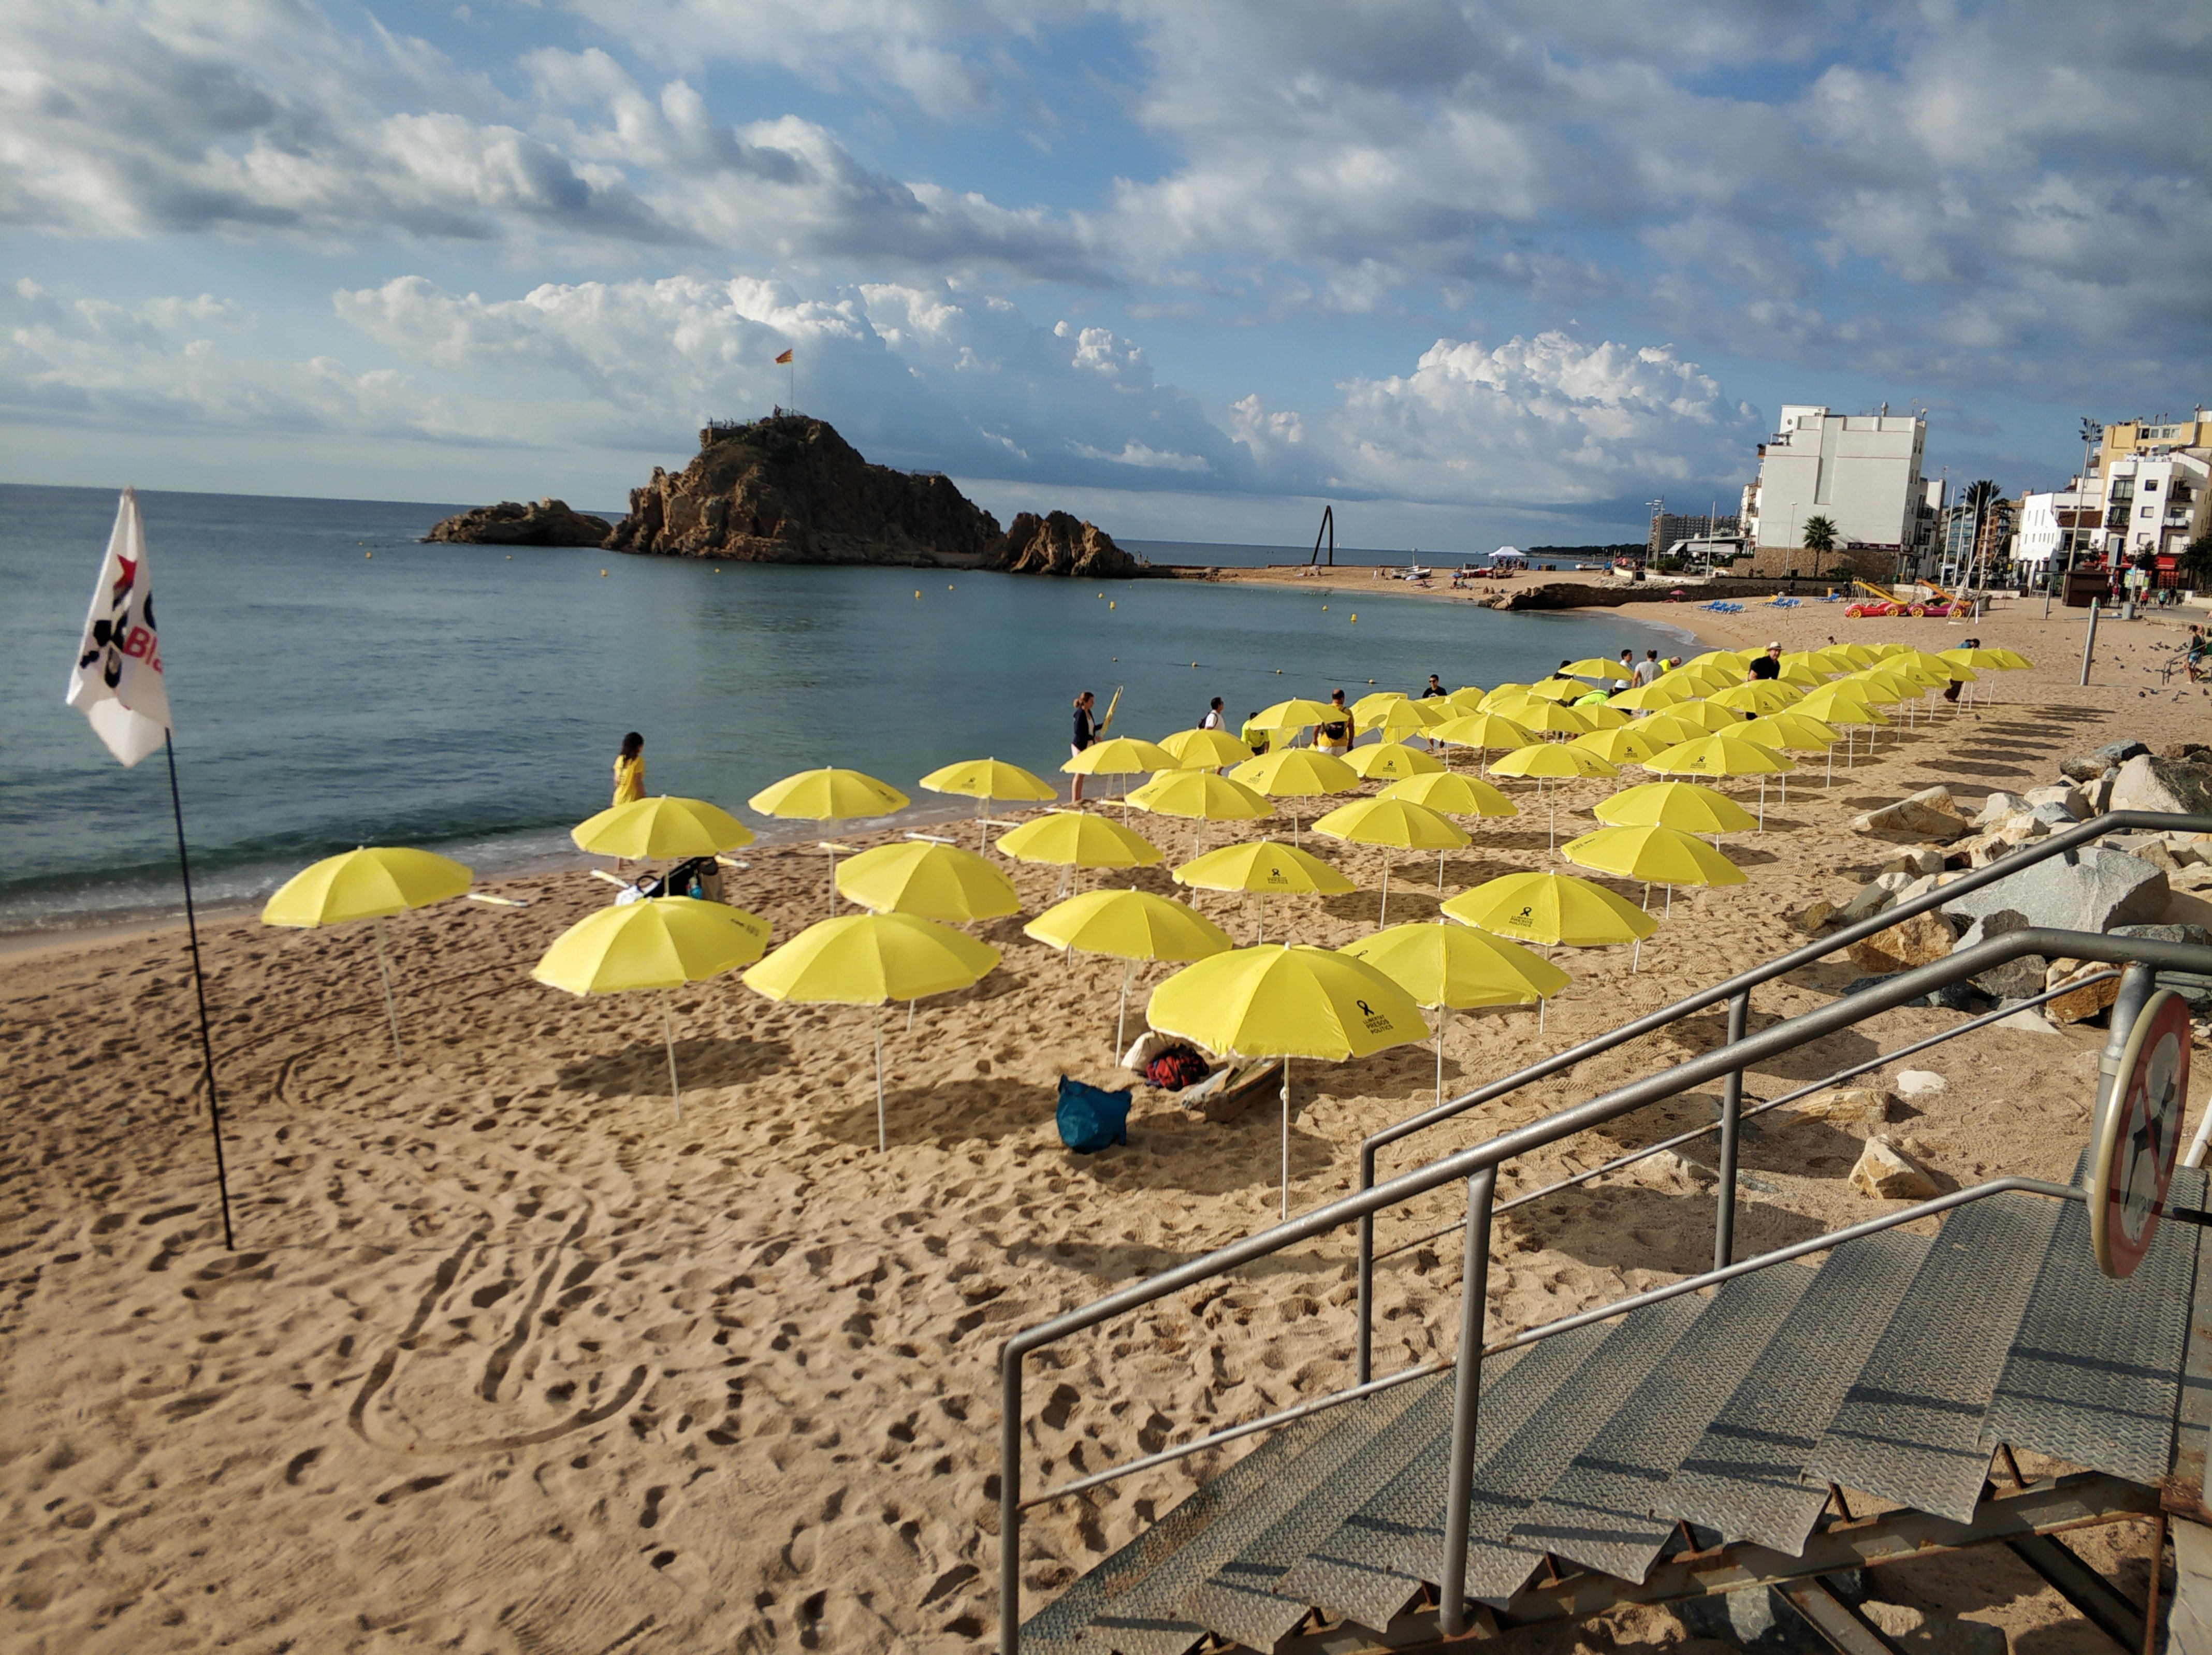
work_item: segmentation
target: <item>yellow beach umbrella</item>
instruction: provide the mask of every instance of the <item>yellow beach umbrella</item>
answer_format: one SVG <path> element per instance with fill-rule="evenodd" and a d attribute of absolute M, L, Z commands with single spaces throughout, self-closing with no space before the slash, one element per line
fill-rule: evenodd
<path fill-rule="evenodd" d="M 1571 662 L 1559 671 L 1562 677 L 1604 679 L 1614 683 L 1626 683 L 1633 678 L 1633 671 L 1616 660 L 1591 657 Z"/>
<path fill-rule="evenodd" d="M 1594 727 L 1581 711 L 1551 702 L 1531 701 L 1522 709 L 1507 713 L 1508 716 L 1533 733 L 1549 734 L 1575 735 L 1587 733 Z"/>
<path fill-rule="evenodd" d="M 1742 672 L 1725 671 L 1709 665 L 1703 666 L 1686 666 L 1662 676 L 1659 681 L 1670 683 L 1690 690 L 1698 696 L 1707 695 L 1743 682 Z"/>
<path fill-rule="evenodd" d="M 1151 893 L 1131 889 L 1089 891 L 1054 905 L 1024 927 L 1024 934 L 1051 947 L 1111 956 L 1126 961 L 1117 1013 L 1116 1054 L 1125 1048 L 1127 996 L 1137 966 L 1142 961 L 1187 962 L 1228 951 L 1234 946 L 1225 931 L 1188 905 Z"/>
<path fill-rule="evenodd" d="M 1689 658 L 1685 663 L 1686 667 L 1713 666 L 1741 673 L 1756 652 L 1748 650 L 1712 649 Z"/>
<path fill-rule="evenodd" d="M 978 800 L 979 849 L 988 836 L 984 819 L 993 801 L 1002 800 L 1012 802 L 1046 802 L 1058 797 L 1054 785 L 1020 766 L 991 758 L 963 761 L 940 768 L 919 779 L 920 787 L 935 792 Z"/>
<path fill-rule="evenodd" d="M 1110 818 L 1071 810 L 1048 812 L 1007 832 L 997 841 L 999 850 L 1018 861 L 1060 866 L 1063 868 L 1125 868 L 1157 864 L 1164 859 L 1161 852 L 1147 840 Z M 1067 876 L 1064 871 L 1060 890 L 1065 895 Z"/>
<path fill-rule="evenodd" d="M 1550 805 L 1549 841 L 1556 844 L 1556 802 L 1541 784 L 1555 780 L 1617 776 L 1618 767 L 1598 755 L 1574 745 L 1537 744 L 1516 751 L 1498 760 L 1492 769 L 1498 775 L 1537 780 Z"/>
<path fill-rule="evenodd" d="M 1830 646 L 1826 653 L 1842 659 L 1848 669 L 1862 668 L 1871 665 L 1880 658 L 1876 651 L 1869 646 L 1862 643 L 1854 642 Z"/>
<path fill-rule="evenodd" d="M 833 821 L 886 815 L 908 806 L 909 797 L 890 784 L 853 770 L 826 767 L 789 776 L 750 797 L 747 805 L 757 812 L 782 818 Z M 837 847 L 829 842 L 822 843 L 830 857 L 830 909 L 835 914 Z"/>
<path fill-rule="evenodd" d="M 1173 756 L 1178 768 L 1201 769 L 1224 769 L 1253 758 L 1252 749 L 1225 729 L 1192 728 L 1176 732 L 1158 742 L 1159 748 Z"/>
<path fill-rule="evenodd" d="M 1296 847 L 1266 839 L 1227 846 L 1207 853 L 1172 870 L 1175 882 L 1195 888 L 1268 895 L 1341 894 L 1357 889 L 1352 881 L 1330 864 Z M 1264 907 L 1261 914 L 1261 937 L 1264 938 Z"/>
<path fill-rule="evenodd" d="M 1625 764 L 1638 764 L 1661 749 L 1659 744 L 1655 744 L 1634 725 L 1595 732 L 1576 738 L 1570 745 L 1588 751 L 1617 767 Z"/>
<path fill-rule="evenodd" d="M 1014 886 L 1005 873 L 981 855 L 951 845 L 925 841 L 909 841 L 872 848 L 846 861 L 836 872 L 838 891 L 855 905 L 876 912 L 902 912 L 945 922 L 963 922 L 1016 913 L 1021 904 Z"/>
<path fill-rule="evenodd" d="M 1684 703 L 1668 711 L 1668 716 L 1694 726 L 1709 734 L 1732 728 L 1744 721 L 1745 715 L 1734 708 L 1707 698 Z"/>
<path fill-rule="evenodd" d="M 1158 745 L 1138 737 L 1109 737 L 1097 741 L 1061 764 L 1062 773 L 1085 776 L 1099 775 L 1125 776 L 1182 768 L 1176 755 Z"/>
<path fill-rule="evenodd" d="M 1646 763 L 1645 768 L 1656 774 L 1712 777 L 1756 775 L 1762 778 L 1758 827 L 1763 831 L 1764 779 L 1766 775 L 1785 773 L 1796 768 L 1796 761 L 1782 751 L 1729 735 L 1713 735 L 1668 748 Z"/>
<path fill-rule="evenodd" d="M 1525 693 L 1534 699 L 1565 702 L 1576 699 L 1590 692 L 1590 685 L 1568 678 L 1555 675 L 1530 685 Z"/>
<path fill-rule="evenodd" d="M 1343 715 L 1329 703 L 1295 697 L 1268 706 L 1246 721 L 1252 727 L 1272 732 L 1294 731 L 1319 724 L 1339 721 Z"/>
<path fill-rule="evenodd" d="M 1632 722 L 1631 712 L 1614 708 L 1604 701 L 1593 698 L 1577 703 L 1572 709 L 1589 723 L 1593 733 L 1625 727 Z"/>
<path fill-rule="evenodd" d="M 1869 726 L 1871 750 L 1874 727 L 1888 722 L 1888 718 L 1868 700 L 1863 685 L 1852 679 L 1842 678 L 1813 691 L 1790 710 L 1793 713 L 1843 730 L 1846 738 L 1847 767 L 1855 764 L 1855 726 Z"/>
<path fill-rule="evenodd" d="M 1844 739 L 1832 726 L 1790 709 L 1754 719 L 1729 732 L 1731 737 L 1785 751 L 1819 751 L 1826 756 L 1828 783 L 1832 782 L 1832 747 Z M 1786 775 L 1781 783 L 1783 802 L 1786 805 Z"/>
<path fill-rule="evenodd" d="M 1686 832 L 1719 834 L 1751 829 L 1756 824 L 1753 817 L 1727 794 L 1692 783 L 1668 781 L 1646 783 L 1623 790 L 1598 803 L 1593 812 L 1602 824 L 1620 826 L 1662 825 Z"/>
<path fill-rule="evenodd" d="M 1640 957 L 1640 941 L 1657 929 L 1657 921 L 1606 887 L 1577 877 L 1543 871 L 1505 875 L 1453 897 L 1442 906 L 1446 916 L 1492 934 L 1522 942 L 1548 946 L 1600 946 L 1634 943 L 1632 970 Z"/>
<path fill-rule="evenodd" d="M 1443 889 L 1443 853 L 1470 843 L 1468 834 L 1439 812 L 1407 800 L 1377 796 L 1355 801 L 1332 811 L 1315 822 L 1316 832 L 1352 843 L 1438 853 L 1438 891 Z M 1378 923 L 1386 923 L 1389 864 L 1386 855 Z"/>
<path fill-rule="evenodd" d="M 1419 1005 L 1438 1012 L 1436 1031 L 1437 1103 L 1442 1103 L 1443 1043 L 1449 1011 L 1479 1007 L 1534 1003 L 1540 1007 L 1540 1027 L 1544 1001 L 1571 981 L 1566 972 L 1525 947 L 1466 926 L 1439 922 L 1405 925 L 1378 931 L 1338 951 L 1365 962 L 1392 979 Z"/>
<path fill-rule="evenodd" d="M 1517 806 L 1506 795 L 1486 782 L 1450 771 L 1422 774 L 1395 782 L 1381 791 L 1377 797 L 1405 799 L 1448 816 L 1509 817 L 1518 814 Z"/>
<path fill-rule="evenodd" d="M 755 835 L 727 812 L 705 800 L 660 796 L 637 800 L 597 813 L 571 830 L 572 842 L 586 853 L 632 860 L 707 856 L 738 849 L 753 842 Z"/>
<path fill-rule="evenodd" d="M 1487 712 L 1461 715 L 1436 727 L 1431 733 L 1432 739 L 1448 746 L 1467 746 L 1484 753 L 1512 751 L 1534 743 L 1536 733 L 1504 714 Z"/>
<path fill-rule="evenodd" d="M 1364 720 L 1355 710 L 1354 723 L 1357 733 L 1378 732 L 1385 741 L 1396 741 L 1410 735 L 1421 734 L 1455 715 L 1455 709 L 1448 709 L 1441 701 L 1420 702 L 1401 697 L 1371 711 Z"/>
<path fill-rule="evenodd" d="M 1255 820 L 1273 814 L 1273 806 L 1266 797 L 1249 787 L 1207 768 L 1164 771 L 1128 795 L 1127 805 L 1145 812 L 1189 819 L 1200 825 L 1195 828 L 1192 852 L 1196 853 L 1205 822 L 1218 820 Z"/>
<path fill-rule="evenodd" d="M 1648 741 L 1660 748 L 1681 741 L 1698 739 L 1710 733 L 1701 726 L 1679 716 L 1675 710 L 1668 710 L 1648 715 L 1638 720 L 1632 727 Z"/>
<path fill-rule="evenodd" d="M 1273 799 L 1328 796 L 1356 790 L 1362 781 L 1359 773 L 1343 759 L 1308 748 L 1288 747 L 1276 749 L 1237 765 L 1229 774 L 1234 779 Z M 1293 843 L 1297 842 L 1299 820 L 1293 812 Z"/>
<path fill-rule="evenodd" d="M 1395 703 L 1406 702 L 1408 698 L 1403 692 L 1393 691 L 1376 691 L 1358 698 L 1352 703 L 1352 716 L 1358 727 L 1364 730 L 1368 727 L 1368 721 Z"/>
<path fill-rule="evenodd" d="M 1740 685 L 1716 692 L 1707 699 L 1707 704 L 1725 708 L 1737 713 L 1756 716 L 1784 709 L 1802 697 L 1802 689 L 1771 679 Z"/>
<path fill-rule="evenodd" d="M 2022 654 L 2009 648 L 2000 647 L 1988 652 L 2003 659 L 1996 663 L 2001 671 L 2033 670 L 2033 663 Z M 1969 660 L 1968 665 L 1975 664 Z"/>
<path fill-rule="evenodd" d="M 1524 683 L 1500 683 L 1477 697 L 1474 711 L 1494 712 L 1504 703 L 1528 700 L 1529 685 Z"/>
<path fill-rule="evenodd" d="M 673 1036 L 672 991 L 690 983 L 702 981 L 759 959 L 772 930 L 768 921 L 722 904 L 685 897 L 665 897 L 620 904 L 592 914 L 566 930 L 542 955 L 531 974 L 535 980 L 577 995 L 660 989 L 673 1106 L 681 1122 L 681 1099 Z"/>
<path fill-rule="evenodd" d="M 1560 850 L 1565 859 L 1589 869 L 1644 880 L 1647 887 L 1655 882 L 1667 887 L 1667 911 L 1671 912 L 1671 891 L 1675 885 L 1725 885 L 1746 883 L 1747 876 L 1716 849 L 1690 833 L 1663 825 L 1607 826 L 1568 842 Z"/>
<path fill-rule="evenodd" d="M 1695 698 L 1695 691 L 1689 685 L 1665 678 L 1661 678 L 1632 689 L 1617 692 L 1609 697 L 1608 704 L 1615 709 L 1638 713 L 1647 713 L 1671 707 Z"/>
<path fill-rule="evenodd" d="M 1483 700 L 1489 692 L 1480 686 L 1469 685 L 1455 690 L 1443 698 L 1448 703 L 1452 715 L 1473 713 L 1481 711 Z"/>
<path fill-rule="evenodd" d="M 366 847 L 317 861 L 283 884 L 264 905 L 261 922 L 272 926 L 308 928 L 363 919 L 373 921 L 374 944 L 396 1056 L 404 1061 L 381 922 L 386 917 L 465 893 L 472 883 L 472 873 L 465 865 L 431 853 L 405 847 Z"/>
<path fill-rule="evenodd" d="M 879 1153 L 886 1147 L 882 1057 L 883 1007 L 894 1001 L 908 1001 L 970 987 L 999 964 L 1001 951 L 938 922 L 904 913 L 874 913 L 831 918 L 811 926 L 743 974 L 747 986 L 771 999 L 798 1003 L 860 1005 L 878 1007 L 875 1026 L 876 1086 Z"/>
<path fill-rule="evenodd" d="M 1418 1007 L 1395 982 L 1370 964 L 1332 951 L 1315 947 L 1261 945 L 1209 957 L 1183 968 L 1153 990 L 1146 1015 L 1153 1029 L 1191 1041 L 1219 1056 L 1285 1061 L 1282 1090 L 1282 1214 L 1287 1217 L 1291 1059 L 1303 1057 L 1339 1062 L 1425 1039 L 1429 1031 Z"/>
<path fill-rule="evenodd" d="M 1344 760 L 1364 780 L 1390 782 L 1420 775 L 1443 773 L 1447 769 L 1443 760 L 1428 751 L 1393 739 L 1352 749 Z"/>

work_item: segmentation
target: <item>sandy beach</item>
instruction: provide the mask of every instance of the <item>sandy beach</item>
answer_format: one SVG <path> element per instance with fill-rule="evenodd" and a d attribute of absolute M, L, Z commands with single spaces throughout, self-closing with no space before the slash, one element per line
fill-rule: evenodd
<path fill-rule="evenodd" d="M 0 1506 L 8 1539 L 0 1646 L 19 1651 L 968 1650 L 996 1627 L 997 1351 L 1010 1330 L 1264 1226 L 1275 1216 L 1278 1116 L 1266 1104 L 1218 1126 L 1140 1092 L 1128 1147 L 1079 1159 L 1060 1147 L 1051 1117 L 1059 1074 L 1111 1085 L 1117 961 L 1061 958 L 1019 932 L 1056 895 L 1057 869 L 1018 869 L 1024 916 L 975 927 L 1006 958 L 977 988 L 887 1019 L 888 1153 L 877 1153 L 870 1013 L 773 1004 L 726 977 L 676 996 L 684 1117 L 674 1120 L 653 996 L 577 1001 L 530 982 L 530 964 L 608 891 L 580 872 L 501 883 L 519 910 L 452 901 L 390 925 L 406 1061 L 393 1059 L 366 928 L 284 933 L 230 917 L 204 933 L 240 1250 L 222 1248 L 182 933 L 134 933 L 0 956 L 7 1072 Z M 2006 600 L 1983 623 L 1844 621 L 1838 604 L 1720 617 L 1662 602 L 1621 611 L 1727 644 L 1897 639 L 1939 650 L 1972 632 L 2037 660 L 2036 671 L 1993 676 L 1994 700 L 1894 735 L 1824 788 L 1816 765 L 1768 800 L 1767 832 L 1729 840 L 1749 885 L 1676 900 L 1634 971 L 1627 949 L 1559 952 L 1576 982 L 1549 1008 L 1459 1013 L 1447 1029 L 1447 1088 L 1492 1077 L 1804 940 L 1790 919 L 1814 897 L 1842 902 L 1896 849 L 1844 831 L 1850 814 L 1940 781 L 1970 810 L 1989 789 L 2047 783 L 2059 757 L 2124 736 L 2160 746 L 2203 734 L 2207 692 L 2160 684 L 2154 665 L 2193 611 L 2102 629 L 2091 685 L 2076 688 L 2083 616 Z M 1030 1370 L 1030 1479 L 1075 1475 L 1350 1382 L 1350 1233 L 1047 1354 Z M 1948 1083 L 1893 1127 L 1942 1178 L 2068 1174 L 2084 1136 L 2101 1028 L 1987 1029 L 1913 1061 Z M 1711 1202 L 1693 1166 L 1613 1177 L 1501 1222 L 1493 1325 L 1522 1326 L 1705 1266 Z M 1298 1066 L 1291 1144 L 1294 1211 L 1350 1187 L 1359 1138 L 1431 1098 L 1432 1050 L 1412 1046 L 1362 1063 Z M 1844 1182 L 1861 1145 L 1839 1127 L 1772 1118 L 1747 1130 L 1740 1253 L 1784 1244 L 1879 1209 Z M 1883 1571 L 1885 1597 L 1992 1624 L 2034 1655 L 2103 1648 L 2100 1636 L 2002 1551 Z M 1161 1514 L 1243 1445 L 1042 1512 L 1024 1534 L 1029 1608 Z M 1378 1372 L 1443 1353 L 1458 1313 L 1455 1239 L 1389 1259 L 1379 1281 Z M 1453 1123 L 1419 1141 L 1424 1155 L 1461 1147 L 1718 1040 L 1716 1012 Z M 755 852 L 728 893 L 788 938 L 826 911 L 827 856 L 788 846 Z M 1382 855 L 1321 842 L 1361 891 L 1271 909 L 1267 935 L 1336 946 L 1374 928 Z M 1952 1025 L 1954 1013 L 1900 1009 L 1746 1080 L 1762 1097 Z M 1544 812 L 1517 783 L 1524 810 L 1443 861 L 1444 894 L 1548 861 Z M 1645 1610 L 1510 1645 L 1559 1651 L 1686 1647 L 1673 1615 Z M 1839 957 L 1756 996 L 1753 1026 L 1826 1002 L 1858 971 Z M 1603 1159 L 1615 1143 L 1593 1136 L 1512 1167 L 1503 1195 Z M 1436 861 L 1391 860 L 1393 921 L 1434 914 Z M 2124 1524 L 2081 1538 L 2084 1553 L 2139 1590 L 2143 1535 Z M 1622 1143 L 1711 1117 L 1702 1093 L 1620 1126 Z M 1444 1202 L 1404 1208 L 1382 1227 L 1386 1250 L 1456 1215 Z M 1200 892 L 1195 904 L 1249 941 L 1247 901 Z M 1561 838 L 1606 791 L 1591 782 L 1560 791 Z M 1191 826 L 1132 818 L 1181 861 Z M 1157 868 L 1134 883 L 1182 895 Z"/>

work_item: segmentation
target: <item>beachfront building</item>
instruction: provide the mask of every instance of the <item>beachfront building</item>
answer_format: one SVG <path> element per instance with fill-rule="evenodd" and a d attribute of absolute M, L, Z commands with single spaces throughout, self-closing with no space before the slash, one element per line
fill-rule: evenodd
<path fill-rule="evenodd" d="M 2019 503 L 2011 561 L 2031 588 L 2042 586 L 2054 559 L 2060 569 L 2087 560 L 2092 534 L 2102 520 L 2100 496 L 2094 483 L 2086 488 L 2078 476 L 2063 490 L 2024 492 Z"/>
<path fill-rule="evenodd" d="M 1680 514 L 1664 510 L 1663 502 L 1654 510 L 1646 545 L 1647 557 L 1665 557 L 1678 542 L 1694 541 L 1707 543 L 1740 538 L 1740 524 L 1737 515 L 1717 514 L 1717 504 L 1705 514 Z"/>
<path fill-rule="evenodd" d="M 1743 494 L 1740 514 L 1746 538 L 1754 548 L 1752 572 L 1761 575 L 1820 573 L 1846 566 L 1865 578 L 1887 580 L 1917 564 L 1936 527 L 1926 482 L 1920 475 L 1927 423 L 1919 415 L 1892 416 L 1886 404 L 1876 414 L 1837 415 L 1823 405 L 1784 405 L 1775 435 L 1759 447 L 1759 473 Z M 1815 557 L 1802 547 L 1805 524 L 1818 516 L 1832 525 L 1837 551 Z"/>
<path fill-rule="evenodd" d="M 2196 535 L 2204 532 L 2208 471 L 2212 471 L 2204 455 L 2170 452 L 2160 454 L 2136 453 L 2111 459 L 2103 478 L 2103 519 L 2092 540 L 2110 562 L 2129 561 L 2144 553 L 2175 558 Z"/>

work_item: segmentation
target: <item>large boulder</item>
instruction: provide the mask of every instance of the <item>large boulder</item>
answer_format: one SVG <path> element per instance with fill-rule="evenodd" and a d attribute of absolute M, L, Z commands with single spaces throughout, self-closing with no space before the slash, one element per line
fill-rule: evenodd
<path fill-rule="evenodd" d="M 2156 921 L 2171 897 L 2164 872 L 2139 859 L 2102 848 L 2087 847 L 2052 855 L 1994 884 L 1950 900 L 1942 910 L 1968 926 L 1957 945 L 1968 947 L 1989 936 L 2025 926 L 2101 933 L 2120 925 Z"/>
<path fill-rule="evenodd" d="M 1939 910 L 1912 916 L 1850 946 L 1845 951 L 1848 960 L 1863 972 L 1886 974 L 1924 965 L 1945 958 L 1952 950 L 1955 934 L 1952 922 Z"/>
<path fill-rule="evenodd" d="M 2165 758 L 2142 753 L 2122 763 L 2114 778 L 2106 807 L 2110 811 L 2138 810 L 2189 814 L 2212 815 L 2212 765 L 2197 761 Z"/>
<path fill-rule="evenodd" d="M 1852 819 L 1850 824 L 1853 831 L 1871 836 L 1901 840 L 1948 842 L 1966 833 L 1972 824 L 1959 811 L 1948 788 L 1938 786 L 1923 789 L 1894 803 L 1864 812 Z"/>
<path fill-rule="evenodd" d="M 511 501 L 473 508 L 440 521 L 430 529 L 425 538 L 432 542 L 506 545 L 560 546 L 602 546 L 613 530 L 605 519 L 574 511 L 564 502 L 549 497 L 526 505 Z"/>
<path fill-rule="evenodd" d="M 1018 514 L 987 566 L 1012 573 L 1050 575 L 1088 579 L 1130 577 L 1137 571 L 1137 561 L 1094 524 L 1059 510 L 1042 518 L 1027 512 Z"/>

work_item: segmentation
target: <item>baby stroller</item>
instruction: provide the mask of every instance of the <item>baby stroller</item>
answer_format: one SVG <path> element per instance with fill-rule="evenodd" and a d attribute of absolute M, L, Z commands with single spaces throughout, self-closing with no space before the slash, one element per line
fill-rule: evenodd
<path fill-rule="evenodd" d="M 663 897 L 684 897 L 719 903 L 723 901 L 721 867 L 716 858 L 710 855 L 678 861 L 663 875 L 645 874 L 617 899 L 618 903 Z"/>

